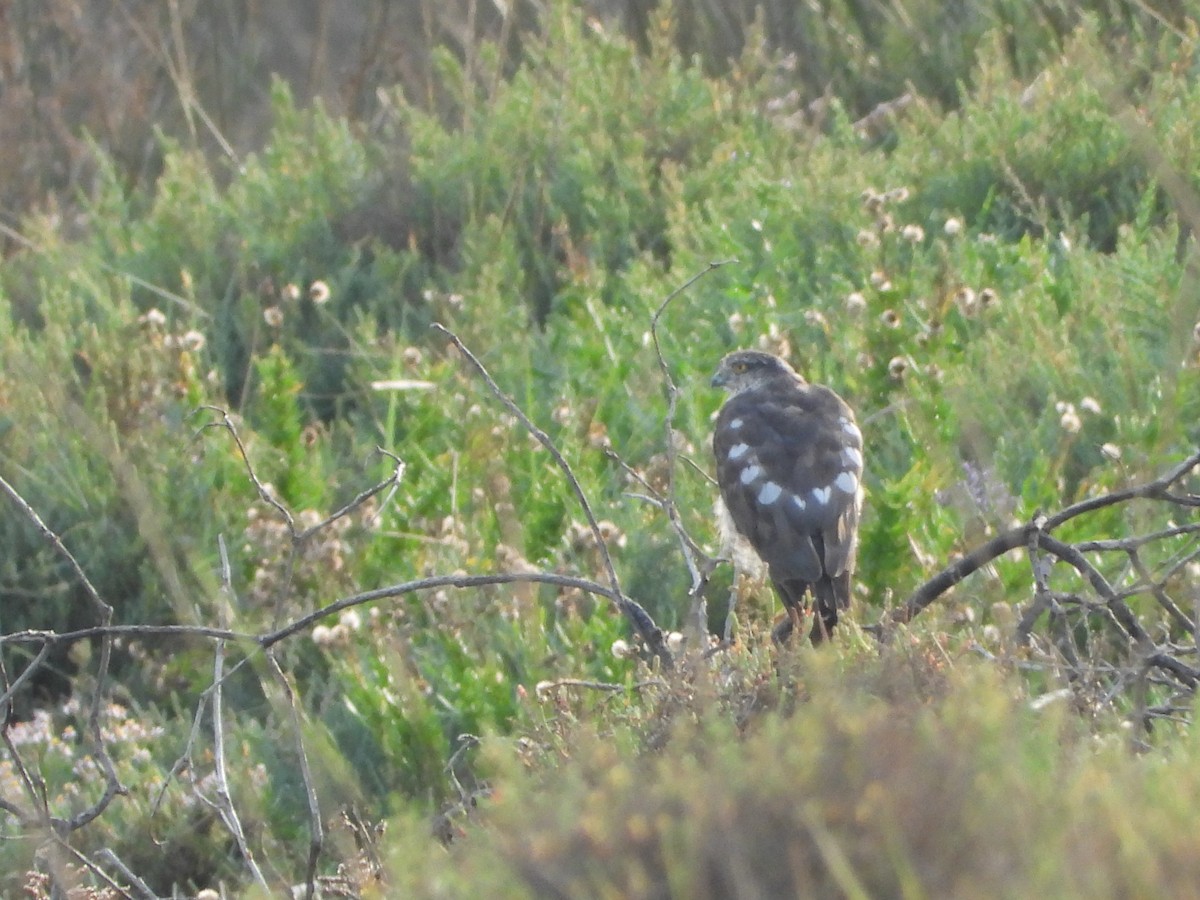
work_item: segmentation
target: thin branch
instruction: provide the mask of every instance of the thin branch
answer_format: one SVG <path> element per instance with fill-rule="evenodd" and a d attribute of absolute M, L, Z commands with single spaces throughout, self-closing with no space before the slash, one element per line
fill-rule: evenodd
<path fill-rule="evenodd" d="M 301 776 L 308 807 L 310 840 L 305 876 L 306 900 L 313 900 L 316 890 L 317 866 L 324 847 L 324 830 L 315 785 L 303 739 L 303 725 L 294 690 L 287 676 L 279 665 L 274 653 L 268 650 L 267 657 L 270 666 L 282 688 L 288 705 L 299 760 Z"/>
<path fill-rule="evenodd" d="M 535 690 L 539 699 L 554 690 L 564 687 L 580 688 L 615 693 L 640 690 L 647 687 L 666 687 L 666 682 L 661 679 L 655 678 L 648 679 L 629 685 L 572 678 L 565 678 L 549 681 L 544 681 L 537 684 Z"/>
<path fill-rule="evenodd" d="M 1132 549 L 1127 552 L 1131 564 L 1143 583 L 1143 589 L 1148 588 L 1159 603 L 1177 625 L 1186 632 L 1190 634 L 1195 634 L 1195 626 L 1169 596 L 1162 581 L 1155 580 L 1143 562 L 1140 554 L 1136 549 Z"/>
<path fill-rule="evenodd" d="M 119 625 L 97 626 L 66 632 L 28 630 L 0 636 L 0 645 L 32 643 L 51 647 L 70 644 L 93 637 L 140 636 L 188 637 L 257 645 L 262 648 L 268 648 L 308 628 L 323 619 L 349 608 L 371 602 L 401 596 L 423 590 L 451 587 L 466 589 L 506 584 L 533 583 L 578 590 L 614 601 L 618 599 L 610 588 L 585 578 L 546 572 L 496 572 L 476 575 L 443 575 L 417 579 L 356 594 L 335 601 L 268 632 L 256 635 L 208 626 L 188 625 Z"/>
<path fill-rule="evenodd" d="M 127 636 L 142 637 L 161 636 L 198 637 L 243 643 L 258 640 L 255 635 L 207 626 L 187 625 L 106 625 L 88 627 L 66 632 L 57 632 L 46 630 L 25 630 L 0 636 L 0 646 L 8 644 L 37 644 L 53 647 L 60 645 L 68 645 L 91 638 Z"/>
<path fill-rule="evenodd" d="M 885 628 L 889 625 L 907 623 L 943 594 L 967 577 L 1008 552 L 1026 545 L 1032 532 L 1036 530 L 1036 526 L 1030 523 L 1006 531 L 957 560 L 920 586 L 908 599 L 903 606 L 889 612 L 880 624 Z"/>
<path fill-rule="evenodd" d="M 258 477 L 251 462 L 245 445 L 229 413 L 223 408 L 211 405 L 202 405 L 195 412 L 205 411 L 215 413 L 220 417 L 220 422 L 208 422 L 200 429 L 221 428 L 228 431 L 234 441 L 249 478 L 261 499 L 275 509 L 285 521 L 294 540 L 297 534 L 294 518 L 286 506 L 273 495 Z"/>
<path fill-rule="evenodd" d="M 670 293 L 662 302 L 652 316 L 650 332 L 658 363 L 666 388 L 668 407 L 664 422 L 665 432 L 666 475 L 667 485 L 661 505 L 677 535 L 692 581 L 690 595 L 697 603 L 715 566 L 715 560 L 701 552 L 684 527 L 678 508 L 675 473 L 678 455 L 674 425 L 680 392 L 673 378 L 662 348 L 658 330 L 659 322 L 672 302 L 700 279 L 720 267 L 735 262 L 736 259 L 710 262 L 707 267 L 694 275 Z"/>
<path fill-rule="evenodd" d="M 1166 499 L 1170 497 L 1169 488 L 1183 478 L 1200 464 L 1200 452 L 1196 452 L 1165 475 L 1151 482 L 1088 499 L 1074 504 L 1036 524 L 1028 523 L 1008 530 L 955 562 L 924 583 L 910 596 L 903 606 L 889 613 L 881 623 L 880 630 L 886 630 L 888 625 L 907 623 L 944 593 L 968 576 L 1003 555 L 1028 543 L 1032 531 L 1040 531 L 1047 534 L 1063 524 L 1081 515 L 1134 499 Z M 1049 548 L 1039 538 L 1039 545 L 1045 549 Z"/>
<path fill-rule="evenodd" d="M 105 774 L 105 786 L 102 794 L 92 805 L 73 816 L 66 824 L 67 830 L 75 830 L 91 822 L 104 811 L 116 796 L 127 793 L 116 772 L 114 764 L 105 747 L 100 720 L 104 704 L 111 653 L 112 639 L 109 634 L 101 638 L 99 659 L 95 675 L 95 684 L 87 720 L 88 752 Z M 0 476 L 0 489 L 35 527 L 43 537 L 68 564 L 95 608 L 103 628 L 110 627 L 114 608 L 102 599 L 98 591 L 77 560 L 58 535 L 45 523 L 37 512 L 8 481 Z M 43 664 L 47 654 L 39 652 L 34 661 L 39 666 Z M 31 675 L 38 670 L 31 665 L 23 675 Z M 11 687 L 5 696 L 11 695 Z"/>
<path fill-rule="evenodd" d="M 1039 546 L 1070 565 L 1086 578 L 1099 596 L 1103 598 L 1107 607 L 1117 621 L 1130 637 L 1141 643 L 1149 642 L 1149 637 L 1129 608 L 1118 596 L 1105 578 L 1083 555 L 1078 549 L 1055 538 L 1043 531 L 1039 530 L 1037 536 Z"/>
<path fill-rule="evenodd" d="M 223 699 L 225 644 L 224 640 L 217 640 L 214 654 L 212 702 L 214 773 L 216 781 L 216 809 L 221 819 L 237 844 L 238 850 L 256 883 L 269 895 L 270 887 L 257 863 L 248 842 L 232 799 L 226 764 Z M 233 598 L 231 571 L 227 549 L 223 536 L 218 536 L 223 590 L 231 603 Z M 225 619 L 225 606 L 222 604 L 220 616 Z"/>
<path fill-rule="evenodd" d="M 108 273 L 126 279 L 133 284 L 146 290 L 202 319 L 211 319 L 212 315 L 207 310 L 179 295 L 147 281 L 132 273 L 113 266 L 100 259 L 94 258 L 88 260 L 88 266 L 95 266 Z M 0 222 L 0 234 L 31 251 L 45 256 L 49 254 L 45 248 L 4 223 Z"/>
<path fill-rule="evenodd" d="M 127 882 L 134 891 L 138 900 L 159 900 L 158 895 L 140 878 L 109 848 L 103 848 L 95 853 L 99 860 L 117 872 L 118 876 Z"/>
<path fill-rule="evenodd" d="M 672 657 L 666 645 L 664 635 L 643 607 L 623 594 L 611 556 L 587 497 L 569 464 L 547 434 L 533 423 L 515 402 L 500 388 L 480 360 L 470 351 L 456 334 L 439 323 L 433 323 L 431 327 L 445 335 L 476 371 L 493 394 L 548 452 L 567 480 L 587 520 L 600 554 L 611 588 L 610 595 L 629 619 L 635 631 L 666 667 L 672 665 Z"/>
<path fill-rule="evenodd" d="M 498 572 L 478 575 L 444 575 L 418 579 L 357 594 L 338 600 L 295 620 L 280 628 L 255 638 L 261 647 L 268 648 L 325 618 L 348 608 L 377 600 L 385 599 L 423 590 L 449 587 L 469 588 L 518 583 L 536 583 L 576 589 L 619 602 L 619 598 L 612 589 L 579 577 L 540 572 Z"/>

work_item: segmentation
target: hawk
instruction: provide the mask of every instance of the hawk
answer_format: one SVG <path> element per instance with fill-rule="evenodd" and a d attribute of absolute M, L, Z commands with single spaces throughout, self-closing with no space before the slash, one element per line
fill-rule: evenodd
<path fill-rule="evenodd" d="M 723 505 L 736 530 L 761 558 L 789 616 L 773 631 L 776 641 L 783 643 L 802 623 L 810 595 L 816 613 L 809 637 L 815 645 L 830 634 L 850 600 L 850 583 L 855 565 L 862 498 L 862 437 L 850 407 L 831 388 L 806 382 L 785 360 L 765 352 L 742 350 L 731 353 L 722 360 L 711 382 L 731 394 L 717 415 L 713 439 L 717 478 Z"/>

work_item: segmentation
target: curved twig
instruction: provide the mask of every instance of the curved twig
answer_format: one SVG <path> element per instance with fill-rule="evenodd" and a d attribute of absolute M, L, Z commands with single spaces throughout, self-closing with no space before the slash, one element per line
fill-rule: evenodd
<path fill-rule="evenodd" d="M 493 394 L 547 451 L 563 473 L 585 515 L 597 546 L 611 587 L 609 595 L 628 618 L 635 631 L 666 667 L 672 665 L 673 660 L 662 632 L 645 609 L 623 593 L 610 553 L 590 504 L 572 469 L 554 443 L 497 384 L 480 360 L 471 352 L 454 332 L 439 323 L 433 323 L 431 327 L 446 336 L 476 371 Z"/>
<path fill-rule="evenodd" d="M 1105 599 L 1109 599 L 1091 573 L 1099 574 L 1083 557 L 1079 547 L 1070 547 L 1049 537 L 1049 533 L 1063 524 L 1083 514 L 1135 499 L 1160 499 L 1178 503 L 1177 495 L 1171 494 L 1169 489 L 1200 464 L 1200 450 L 1160 478 L 1148 483 L 1112 492 L 1076 503 L 1053 515 L 1009 529 L 958 560 L 918 587 L 902 606 L 886 615 L 877 630 L 886 630 L 890 625 L 907 623 L 939 597 L 967 577 L 1010 551 L 1026 545 L 1034 533 L 1039 533 L 1038 545 L 1059 556 L 1053 548 L 1060 547 L 1071 549 L 1070 558 L 1061 557 L 1088 578 Z M 1115 593 L 1108 587 L 1109 593 L 1117 600 Z M 1135 618 L 1133 625 L 1140 631 Z M 1082 562 L 1083 569 L 1075 562 Z"/>

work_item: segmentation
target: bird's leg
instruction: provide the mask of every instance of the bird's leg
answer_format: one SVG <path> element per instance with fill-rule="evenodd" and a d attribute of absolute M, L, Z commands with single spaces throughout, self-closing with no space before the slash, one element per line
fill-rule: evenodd
<path fill-rule="evenodd" d="M 779 645 L 786 645 L 794 634 L 800 634 L 804 632 L 807 611 L 803 606 L 790 604 L 786 608 L 785 614 L 775 626 L 772 631 L 772 637 L 774 642 Z"/>

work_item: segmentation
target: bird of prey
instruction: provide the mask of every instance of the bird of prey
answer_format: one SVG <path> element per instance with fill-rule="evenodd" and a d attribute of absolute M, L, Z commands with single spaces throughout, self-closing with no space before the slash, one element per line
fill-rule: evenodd
<path fill-rule="evenodd" d="M 850 600 L 850 585 L 855 565 L 862 498 L 862 437 L 850 407 L 831 388 L 806 382 L 786 361 L 768 353 L 742 349 L 724 357 L 710 383 L 731 394 L 717 416 L 713 438 L 717 478 L 724 510 L 735 528 L 767 566 L 769 576 L 789 615 L 774 630 L 775 639 L 782 643 L 802 627 L 810 602 L 815 611 L 809 637 L 814 644 L 828 637 Z"/>

